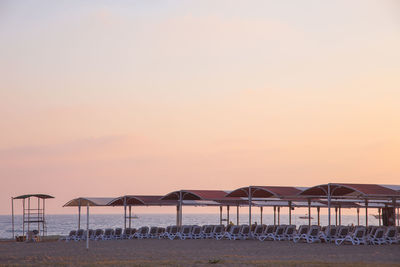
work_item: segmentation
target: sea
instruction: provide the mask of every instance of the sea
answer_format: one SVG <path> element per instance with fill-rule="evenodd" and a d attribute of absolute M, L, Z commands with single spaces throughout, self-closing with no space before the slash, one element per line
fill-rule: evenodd
<path fill-rule="evenodd" d="M 78 214 L 52 215 L 50 214 L 46 216 L 46 223 L 47 235 L 67 235 L 70 231 L 78 228 Z M 143 226 L 155 226 L 164 227 L 176 224 L 176 214 L 135 214 L 139 218 L 132 218 L 131 227 L 137 228 Z M 99 229 L 124 227 L 124 218 L 123 214 L 91 214 L 89 220 L 89 229 Z M 220 219 L 219 214 L 183 214 L 183 224 L 192 225 L 219 224 Z M 11 215 L 0 215 L 0 239 L 8 239 L 12 238 L 12 219 Z M 22 216 L 17 214 L 14 218 L 15 235 L 22 235 Z M 342 215 L 342 225 L 346 225 L 357 224 L 357 215 Z M 299 218 L 305 215 L 292 215 L 292 223 L 298 226 L 304 224 L 308 224 L 308 219 Z M 273 224 L 273 214 L 263 214 L 263 224 Z M 248 224 L 248 214 L 244 213 L 239 216 L 239 224 Z M 378 221 L 373 215 L 368 215 L 368 225 L 378 225 Z M 288 224 L 288 214 L 280 214 L 280 224 Z M 252 214 L 252 222 L 260 223 L 261 219 L 259 214 Z M 321 214 L 321 225 L 327 225 L 328 220 L 328 216 Z M 81 222 L 81 228 L 86 228 L 86 215 L 82 213 Z M 230 221 L 236 224 L 236 214 L 231 214 Z M 365 226 L 365 216 L 360 215 L 360 224 Z M 330 223 L 335 224 L 335 214 L 332 214 Z M 30 225 L 32 230 L 37 229 L 37 224 L 34 223 Z M 312 224 L 317 224 L 317 219 L 314 214 Z"/>

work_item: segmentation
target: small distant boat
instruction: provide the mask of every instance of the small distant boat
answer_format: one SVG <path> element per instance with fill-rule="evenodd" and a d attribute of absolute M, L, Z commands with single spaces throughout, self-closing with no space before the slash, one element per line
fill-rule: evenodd
<path fill-rule="evenodd" d="M 309 217 L 307 214 L 303 216 L 299 216 L 300 219 L 308 219 Z M 314 219 L 312 216 L 309 218 Z"/>
<path fill-rule="evenodd" d="M 132 219 L 139 219 L 139 216 L 134 214 L 134 215 L 131 216 Z"/>

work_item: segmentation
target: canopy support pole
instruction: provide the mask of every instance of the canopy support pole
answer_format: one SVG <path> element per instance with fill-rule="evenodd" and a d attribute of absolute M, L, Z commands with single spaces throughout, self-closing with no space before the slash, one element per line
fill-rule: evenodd
<path fill-rule="evenodd" d="M 262 226 L 263 222 L 263 206 L 260 206 L 260 223 Z"/>
<path fill-rule="evenodd" d="M 25 236 L 25 199 L 23 199 L 23 231 L 22 235 Z"/>
<path fill-rule="evenodd" d="M 15 198 L 11 197 L 11 201 L 12 215 L 12 236 L 13 240 L 15 238 L 14 223 L 14 199 Z"/>
<path fill-rule="evenodd" d="M 360 215 L 359 217 L 360 213 L 360 209 L 361 208 L 357 207 L 357 224 L 359 227 L 360 223 Z"/>
<path fill-rule="evenodd" d="M 381 226 L 381 208 L 378 208 L 378 225 Z"/>
<path fill-rule="evenodd" d="M 249 199 L 248 197 L 249 203 L 249 226 L 251 227 L 252 220 L 251 219 L 251 214 L 252 198 L 252 193 L 251 186 L 249 186 L 249 190 L 248 194 L 250 195 L 248 195 Z"/>
<path fill-rule="evenodd" d="M 180 190 L 179 207 L 180 205 L 179 210 L 179 226 L 182 226 L 182 207 L 183 199 L 182 190 Z"/>
<path fill-rule="evenodd" d="M 31 212 L 30 203 L 30 197 L 28 197 L 28 214 L 27 229 L 27 233 L 29 233 L 30 229 L 30 210 Z"/>
<path fill-rule="evenodd" d="M 291 225 L 292 220 L 292 216 L 291 212 L 292 208 L 292 202 L 290 201 L 288 202 L 289 214 L 289 225 Z"/>
<path fill-rule="evenodd" d="M 365 224 L 367 228 L 368 226 L 368 200 L 365 200 Z"/>
<path fill-rule="evenodd" d="M 220 225 L 222 225 L 222 215 L 223 207 L 222 206 L 223 205 L 219 206 L 220 216 Z"/>
<path fill-rule="evenodd" d="M 318 205 L 317 210 L 317 215 L 318 213 L 317 218 L 318 222 L 318 226 L 320 226 L 320 208 Z"/>
<path fill-rule="evenodd" d="M 89 247 L 89 201 L 87 204 L 87 222 L 86 237 L 86 248 L 88 251 Z"/>
<path fill-rule="evenodd" d="M 400 208 L 397 208 L 397 226 L 400 226 Z"/>
<path fill-rule="evenodd" d="M 278 206 L 278 225 L 280 225 L 280 206 Z"/>
<path fill-rule="evenodd" d="M 308 199 L 308 224 L 310 228 L 311 225 L 311 201 L 312 200 Z"/>
<path fill-rule="evenodd" d="M 341 223 L 341 206 L 339 206 L 339 225 L 343 225 Z"/>
<path fill-rule="evenodd" d="M 237 205 L 237 225 L 239 225 L 239 205 Z"/>
<path fill-rule="evenodd" d="M 393 226 L 396 226 L 396 199 L 394 198 L 392 199 L 393 205 L 393 217 L 394 215 L 393 220 Z"/>
<path fill-rule="evenodd" d="M 79 201 L 78 210 L 78 229 L 80 229 L 81 217 L 81 201 L 80 199 L 79 199 L 78 203 Z"/>
<path fill-rule="evenodd" d="M 274 213 L 274 227 L 276 224 L 276 206 L 273 207 Z"/>
<path fill-rule="evenodd" d="M 43 212 L 42 217 L 43 215 L 43 222 L 42 227 L 43 229 L 42 234 L 43 238 L 45 234 L 45 198 L 43 198 Z"/>
<path fill-rule="evenodd" d="M 126 226 L 127 212 L 126 197 L 124 197 L 124 204 L 123 202 L 124 206 L 124 231 L 126 231 Z"/>
<path fill-rule="evenodd" d="M 337 227 L 338 223 L 338 208 L 336 205 L 335 210 L 335 224 Z"/>
<path fill-rule="evenodd" d="M 179 203 L 176 207 L 176 224 L 178 227 L 179 223 Z"/>
<path fill-rule="evenodd" d="M 131 228 L 131 220 L 132 216 L 131 211 L 131 205 L 129 205 L 129 228 Z"/>
<path fill-rule="evenodd" d="M 38 226 L 38 236 L 39 236 L 41 231 L 40 230 L 40 221 L 39 223 L 40 219 L 40 199 L 39 197 L 37 198 L 38 202 L 38 209 L 37 213 L 38 219 L 37 228 Z"/>
<path fill-rule="evenodd" d="M 329 229 L 331 225 L 331 196 L 330 183 L 328 183 L 328 225 Z"/>
<path fill-rule="evenodd" d="M 227 205 L 227 226 L 230 222 L 230 207 L 231 206 Z"/>

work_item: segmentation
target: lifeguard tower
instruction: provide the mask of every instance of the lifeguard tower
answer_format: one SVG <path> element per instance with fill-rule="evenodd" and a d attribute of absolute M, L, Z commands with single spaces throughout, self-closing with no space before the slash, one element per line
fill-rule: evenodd
<path fill-rule="evenodd" d="M 14 200 L 22 200 L 22 206 L 23 210 L 22 217 L 22 236 L 19 241 L 27 240 L 26 236 L 34 234 L 34 236 L 39 238 L 40 236 L 44 237 L 47 233 L 46 221 L 45 218 L 45 199 L 55 198 L 49 195 L 43 194 L 28 194 L 11 198 L 12 212 L 12 231 L 13 239 L 15 238 L 14 217 Z"/>

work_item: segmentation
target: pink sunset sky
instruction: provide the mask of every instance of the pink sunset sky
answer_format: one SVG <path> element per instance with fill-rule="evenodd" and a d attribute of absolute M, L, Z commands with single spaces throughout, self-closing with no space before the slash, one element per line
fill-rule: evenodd
<path fill-rule="evenodd" d="M 0 1 L 0 175 L 0 214 L 10 214 L 10 197 L 28 193 L 47 193 L 57 197 L 48 202 L 48 213 L 70 213 L 76 211 L 60 207 L 69 200 L 81 196 L 97 196 L 112 197 L 127 194 L 163 194 L 180 189 L 220 189 L 229 190 L 248 185 L 282 185 L 309 186 L 330 182 L 400 184 L 400 5 L 397 1 L 154 1 Z"/>

